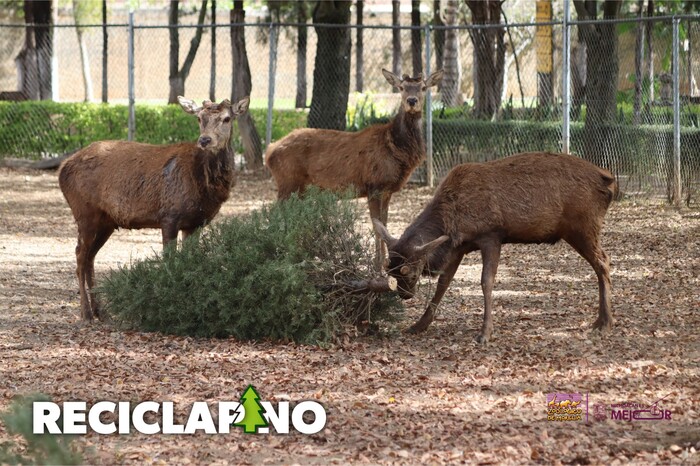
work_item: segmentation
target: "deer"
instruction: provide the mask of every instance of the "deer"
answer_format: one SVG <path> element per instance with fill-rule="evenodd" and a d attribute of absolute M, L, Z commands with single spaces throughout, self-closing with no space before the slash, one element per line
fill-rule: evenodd
<path fill-rule="evenodd" d="M 426 91 L 440 82 L 443 76 L 443 70 L 434 71 L 426 80 L 421 73 L 416 78 L 405 75 L 401 78 L 385 69 L 381 70 L 387 82 L 400 91 L 401 101 L 398 112 L 390 122 L 370 126 L 358 132 L 305 128 L 295 130 L 282 139 L 270 145 L 266 152 L 266 164 L 276 183 L 279 200 L 285 200 L 295 193 L 303 194 L 307 186 L 312 185 L 325 189 L 340 192 L 351 190 L 356 198 L 367 197 L 371 218 L 387 224 L 388 208 L 392 195 L 404 187 L 415 168 L 425 160 L 425 146 L 423 136 L 422 115 Z M 376 233 L 376 267 L 381 268 L 384 253 L 380 237 Z"/>
<path fill-rule="evenodd" d="M 201 133 L 196 142 L 187 142 L 165 145 L 155 145 L 124 141 L 103 141 L 95 142 L 66 159 L 61 165 L 58 178 L 60 188 L 72 212 L 78 228 L 78 241 L 76 253 L 82 320 L 88 321 L 100 316 L 99 306 L 93 291 L 95 256 L 116 229 L 161 228 L 163 248 L 176 242 L 180 230 L 184 239 L 213 219 L 229 196 L 235 180 L 234 162 L 230 145 L 233 119 L 248 110 L 249 96 L 232 105 L 228 99 L 216 104 L 206 100 L 200 107 L 193 101 L 180 96 L 178 100 L 184 112 L 197 116 Z"/>
<path fill-rule="evenodd" d="M 492 293 L 502 244 L 555 243 L 563 239 L 587 261 L 596 273 L 599 289 L 599 312 L 593 328 L 605 333 L 612 328 L 610 260 L 600 244 L 604 217 L 611 202 L 619 190 L 613 174 L 589 162 L 568 154 L 536 152 L 518 154 L 491 162 L 462 164 L 452 169 L 438 187 L 433 198 L 399 238 L 394 238 L 380 222 L 374 221 L 374 226 L 387 245 L 389 253 L 388 273 L 397 279 L 397 291 L 404 300 L 413 297 L 420 276 L 439 276 L 435 292 L 423 315 L 407 332 L 418 333 L 427 329 L 464 256 L 470 252 L 480 250 L 482 259 L 481 285 L 484 299 L 483 324 L 476 340 L 485 345 L 493 333 L 492 311 L 493 307 Z"/>

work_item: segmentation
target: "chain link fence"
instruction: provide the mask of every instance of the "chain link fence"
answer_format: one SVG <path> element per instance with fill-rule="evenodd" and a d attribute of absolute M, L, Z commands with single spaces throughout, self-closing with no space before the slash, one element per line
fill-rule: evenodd
<path fill-rule="evenodd" d="M 498 26 L 420 27 L 420 56 L 424 74 L 446 66 L 444 58 L 458 50 L 459 90 L 456 102 L 446 105 L 443 87 L 433 91 L 430 118 L 426 118 L 431 168 L 424 166 L 415 171 L 414 179 L 421 182 L 438 181 L 458 163 L 486 161 L 524 151 L 560 151 L 563 147 L 616 173 L 625 196 L 682 200 L 697 204 L 700 196 L 700 94 L 697 81 L 700 75 L 700 17 L 683 17 L 605 22 L 570 22 L 568 28 L 571 44 L 569 69 L 564 69 L 563 22 L 515 24 Z M 251 107 L 263 112 L 307 112 L 312 98 L 317 35 L 313 24 L 245 24 L 244 31 L 252 82 Z M 107 81 L 103 83 L 103 26 L 82 26 L 82 46 L 74 25 L 54 26 L 55 67 L 54 99 L 62 102 L 101 101 L 104 90 L 110 104 L 129 103 L 129 24 L 108 25 Z M 411 27 L 351 26 L 350 91 L 347 115 L 348 129 L 355 130 L 394 115 L 399 97 L 382 76 L 381 69 L 414 75 L 414 53 Z M 0 152 L 9 157 L 21 154 L 51 156 L 61 151 L 45 149 L 54 139 L 70 141 L 61 146 L 66 152 L 89 142 L 65 137 L 74 129 L 62 127 L 51 109 L 0 103 Z M 170 26 L 133 24 L 133 93 L 136 104 L 165 104 L 170 93 Z M 185 83 L 185 96 L 198 100 L 231 98 L 233 69 L 230 24 L 201 25 L 201 41 Z M 0 43 L 7 45 L 0 54 L 0 91 L 14 91 L 20 87 L 14 61 L 22 46 L 23 28 L 0 25 Z M 198 26 L 178 25 L 180 68 L 186 59 Z M 106 123 L 115 138 L 125 137 L 128 114 L 125 110 Z M 278 120 L 270 113 L 259 131 L 264 144 L 282 136 L 271 131 Z M 569 126 L 565 126 L 563 79 L 567 75 L 571 84 Z M 616 39 L 611 43 L 594 39 L 604 34 L 607 26 Z M 142 106 L 136 106 L 136 140 L 140 139 L 139 117 Z M 305 38 L 305 53 L 298 53 L 301 36 Z M 449 31 L 457 40 L 441 42 Z M 29 145 L 37 150 L 22 152 Z M 306 118 L 295 119 L 302 126 Z"/>

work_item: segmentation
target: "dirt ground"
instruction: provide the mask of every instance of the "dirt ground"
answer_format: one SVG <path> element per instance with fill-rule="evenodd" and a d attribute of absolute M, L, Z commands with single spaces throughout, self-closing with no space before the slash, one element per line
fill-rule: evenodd
<path fill-rule="evenodd" d="M 597 312 L 597 288 L 594 271 L 568 246 L 505 246 L 497 278 L 494 339 L 485 347 L 473 342 L 482 320 L 479 254 L 467 256 L 441 307 L 439 319 L 424 333 L 413 337 L 399 332 L 420 316 L 430 286 L 425 282 L 423 295 L 406 302 L 406 316 L 380 336 L 357 338 L 343 345 L 323 349 L 292 344 L 246 343 L 233 340 L 203 340 L 118 331 L 103 323 L 83 325 L 79 320 L 78 288 L 74 272 L 76 228 L 53 173 L 0 170 L 0 410 L 4 410 L 16 396 L 40 391 L 56 401 L 172 401 L 183 411 L 194 401 L 238 401 L 245 386 L 253 383 L 263 400 L 318 400 L 328 412 L 326 429 L 315 435 L 245 435 L 240 428 L 227 435 L 101 435 L 90 433 L 74 440 L 89 462 L 107 464 L 350 463 L 601 464 L 700 463 L 700 248 L 700 211 L 647 205 L 613 204 L 606 220 L 604 246 L 612 258 L 613 299 L 616 327 L 605 337 L 589 330 Z M 161 248 L 158 231 L 118 231 L 96 257 L 97 281 L 109 269 L 153 254 Z M 272 201 L 275 189 L 270 181 L 241 176 L 220 216 L 236 215 Z M 672 420 L 629 421 L 594 418 L 592 406 L 631 402 L 648 405 L 662 398 L 657 406 L 672 412 Z M 587 394 L 591 414 L 587 422 L 548 422 L 546 394 L 554 392 Z M 397 236 L 431 196 L 431 189 L 410 187 L 397 195 L 390 211 L 390 231 Z M 0 423 L 0 444 L 9 437 Z"/>

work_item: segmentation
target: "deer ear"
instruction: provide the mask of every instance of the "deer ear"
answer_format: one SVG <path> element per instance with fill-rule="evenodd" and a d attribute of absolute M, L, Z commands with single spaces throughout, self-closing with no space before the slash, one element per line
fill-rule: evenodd
<path fill-rule="evenodd" d="M 419 255 L 428 255 L 432 253 L 435 249 L 448 240 L 449 240 L 449 236 L 443 235 L 438 238 L 432 241 L 421 246 L 415 248 L 414 252 Z"/>
<path fill-rule="evenodd" d="M 249 106 L 250 98 L 249 96 L 246 96 L 231 107 L 234 115 L 239 115 L 244 113 L 248 110 Z"/>
<path fill-rule="evenodd" d="M 178 96 L 177 98 L 180 105 L 185 112 L 191 114 L 196 114 L 203 108 L 196 104 L 193 100 L 187 99 L 182 96 Z"/>
<path fill-rule="evenodd" d="M 387 81 L 393 86 L 398 88 L 402 82 L 400 78 L 391 72 L 385 69 L 382 69 L 382 72 Z"/>
<path fill-rule="evenodd" d="M 390 249 L 395 243 L 396 243 L 397 239 L 391 236 L 388 231 L 382 223 L 377 219 L 372 219 L 373 224 L 376 232 L 385 242 Z"/>
<path fill-rule="evenodd" d="M 425 82 L 425 86 L 427 87 L 431 87 L 437 85 L 442 79 L 444 74 L 444 70 L 441 69 L 431 74 L 427 80 Z"/>

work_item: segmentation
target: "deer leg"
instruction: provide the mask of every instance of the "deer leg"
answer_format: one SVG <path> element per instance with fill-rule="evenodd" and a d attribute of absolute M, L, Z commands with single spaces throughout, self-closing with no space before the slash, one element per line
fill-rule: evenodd
<path fill-rule="evenodd" d="M 380 214 L 380 221 L 384 224 L 385 228 L 388 224 L 388 214 L 389 206 L 392 195 L 392 193 L 388 192 L 383 194 L 381 199 Z"/>
<path fill-rule="evenodd" d="M 610 262 L 608 255 L 604 252 L 600 245 L 600 239 L 598 234 L 587 235 L 579 234 L 573 237 L 564 239 L 593 267 L 598 279 L 599 291 L 599 312 L 597 320 L 593 323 L 593 328 L 603 332 L 608 331 L 613 327 L 614 321 L 611 308 L 611 295 Z"/>
<path fill-rule="evenodd" d="M 102 248 L 114 231 L 114 227 L 108 227 L 100 230 L 95 234 L 94 240 L 87 254 L 85 277 L 87 282 L 87 287 L 89 291 L 92 316 L 100 318 L 99 303 L 93 290 L 94 282 L 94 260 L 98 251 Z"/>
<path fill-rule="evenodd" d="M 89 321 L 94 317 L 90 300 L 90 295 L 89 291 L 90 282 L 89 278 L 91 269 L 90 262 L 90 252 L 96 239 L 96 229 L 94 225 L 90 224 L 79 225 L 78 244 L 76 248 L 77 274 L 79 286 L 81 309 L 81 319 Z"/>
<path fill-rule="evenodd" d="M 382 194 L 380 206 L 380 220 L 386 228 L 388 224 L 388 216 L 389 204 L 391 199 L 392 193 L 388 192 Z M 381 271 L 383 267 L 388 267 L 388 262 L 387 258 L 388 254 L 384 241 L 379 240 L 379 246 L 380 250 L 378 255 L 379 269 L 377 270 Z"/>
<path fill-rule="evenodd" d="M 170 221 L 166 222 L 163 222 L 161 226 L 162 233 L 162 237 L 163 249 L 165 250 L 166 247 L 174 241 L 176 247 L 177 243 L 178 230 L 176 222 Z"/>
<path fill-rule="evenodd" d="M 303 196 L 306 186 L 305 184 L 297 182 L 278 182 L 278 201 L 281 201 L 289 199 L 293 193 L 298 193 L 299 198 Z"/>
<path fill-rule="evenodd" d="M 482 290 L 484 297 L 484 318 L 482 328 L 480 334 L 476 337 L 478 343 L 486 344 L 491 336 L 493 329 L 492 311 L 493 307 L 492 292 L 499 261 L 500 257 L 501 244 L 498 242 L 490 242 L 481 246 L 482 264 L 483 262 L 481 281 Z"/>
<path fill-rule="evenodd" d="M 381 221 L 382 207 L 382 196 L 378 193 L 370 193 L 368 196 L 368 201 L 370 213 L 370 217 L 373 219 L 377 219 Z M 383 270 L 384 256 L 384 248 L 381 236 L 375 230 L 375 271 L 379 273 Z"/>
<path fill-rule="evenodd" d="M 187 238 L 193 234 L 196 229 L 183 229 L 182 232 L 182 241 L 184 242 Z"/>
<path fill-rule="evenodd" d="M 463 258 L 464 254 L 458 253 L 449 261 L 444 271 L 440 274 L 435 294 L 428 305 L 424 313 L 420 319 L 405 332 L 414 334 L 421 332 L 427 329 L 434 319 L 434 315 L 440 302 L 451 282 Z"/>
<path fill-rule="evenodd" d="M 76 262 L 77 264 L 76 273 L 78 280 L 80 297 L 81 313 L 81 320 L 91 320 L 93 317 L 86 288 L 86 281 L 85 277 L 86 267 L 87 245 L 85 244 L 84 233 L 83 231 L 79 231 L 78 242 L 76 249 Z"/>

